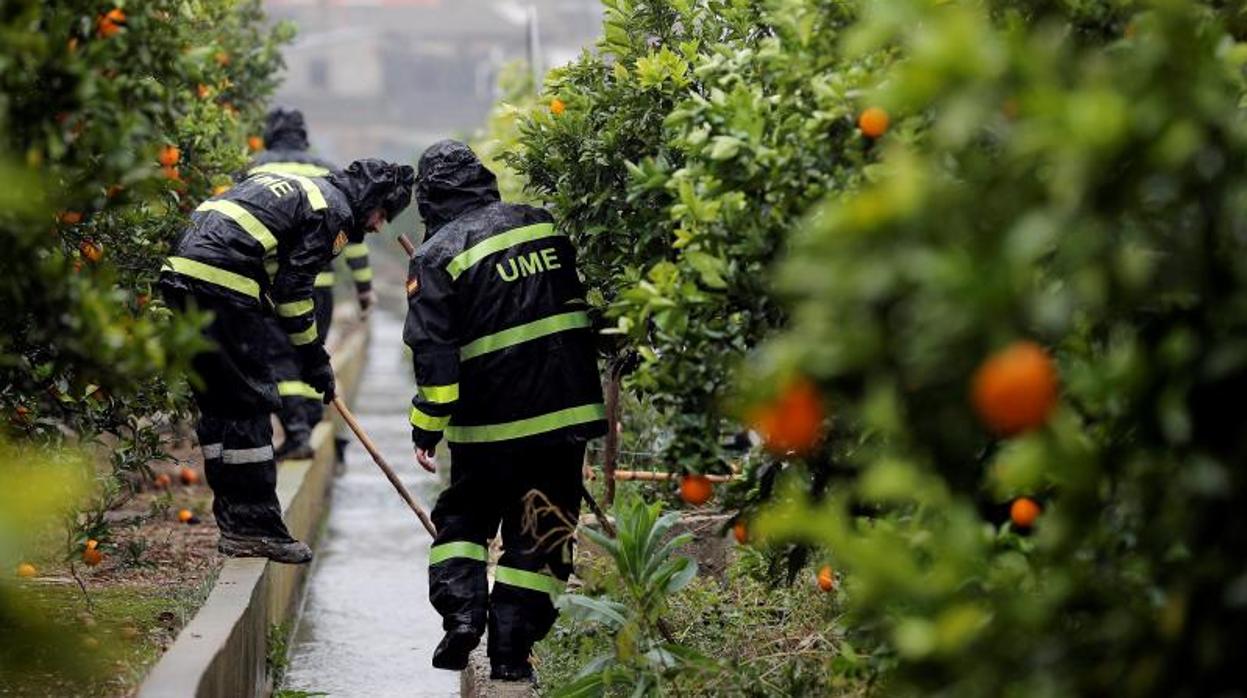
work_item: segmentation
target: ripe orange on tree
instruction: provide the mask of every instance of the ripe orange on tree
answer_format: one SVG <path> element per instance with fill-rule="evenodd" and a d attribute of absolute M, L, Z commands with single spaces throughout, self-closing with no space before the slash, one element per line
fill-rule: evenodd
<path fill-rule="evenodd" d="M 561 99 L 557 98 L 552 99 L 549 106 L 551 112 L 556 116 L 563 114 L 566 108 L 566 104 Z"/>
<path fill-rule="evenodd" d="M 184 485 L 195 485 L 199 480 L 199 476 L 196 470 L 184 465 L 179 472 L 179 477 Z"/>
<path fill-rule="evenodd" d="M 103 553 L 96 548 L 89 547 L 82 552 L 82 561 L 89 566 L 97 566 L 103 560 Z"/>
<path fill-rule="evenodd" d="M 57 214 L 58 221 L 67 225 L 75 225 L 81 222 L 83 218 L 82 213 L 74 210 L 66 210 Z"/>
<path fill-rule="evenodd" d="M 180 181 L 181 179 L 179 169 L 175 166 L 163 166 L 161 167 L 163 177 L 172 181 Z"/>
<path fill-rule="evenodd" d="M 890 125 L 890 118 L 887 112 L 881 108 L 877 107 L 870 107 L 865 110 L 859 115 L 858 122 L 858 128 L 864 135 L 872 139 L 876 139 L 884 135 L 887 131 Z"/>
<path fill-rule="evenodd" d="M 817 574 L 817 583 L 820 589 L 825 592 L 829 592 L 833 590 L 835 586 L 835 578 L 832 569 L 829 565 L 823 565 L 819 570 Z"/>
<path fill-rule="evenodd" d="M 29 578 L 34 576 L 37 574 L 37 570 L 33 564 L 26 562 L 22 562 L 17 567 L 16 572 L 17 576 L 24 578 Z"/>
<path fill-rule="evenodd" d="M 733 526 L 733 535 L 738 544 L 744 545 L 748 539 L 748 534 L 747 525 L 743 519 L 737 520 Z"/>
<path fill-rule="evenodd" d="M 97 263 L 101 261 L 103 256 L 103 251 L 101 246 L 91 240 L 87 239 L 82 241 L 79 246 L 79 251 L 83 258 L 92 263 Z"/>
<path fill-rule="evenodd" d="M 249 149 L 253 152 L 261 151 L 264 147 L 264 143 L 262 137 L 255 135 L 253 135 L 248 138 L 247 142 Z"/>
<path fill-rule="evenodd" d="M 990 357 L 980 366 L 973 379 L 973 404 L 982 422 L 1000 435 L 1009 436 L 1040 427 L 1046 422 L 1056 405 L 1058 397 L 1058 377 L 1055 365 L 1045 350 L 1033 341 L 1018 341 Z"/>
<path fill-rule="evenodd" d="M 1025 497 L 1020 497 L 1013 502 L 1010 508 L 1010 517 L 1014 525 L 1020 528 L 1031 528 L 1041 513 L 1041 507 L 1032 499 Z"/>
<path fill-rule="evenodd" d="M 177 164 L 180 160 L 180 150 L 177 146 L 171 145 L 165 145 L 160 149 L 158 157 L 160 164 L 167 167 L 171 167 Z"/>
<path fill-rule="evenodd" d="M 690 474 L 682 477 L 680 483 L 680 495 L 685 502 L 696 506 L 700 506 L 710 500 L 713 494 L 713 486 L 711 482 L 706 476 L 699 474 Z"/>
<path fill-rule="evenodd" d="M 774 453 L 783 454 L 790 452 L 803 453 L 810 451 L 821 439 L 826 414 L 821 397 L 812 382 L 804 378 L 798 378 L 788 384 L 774 400 L 753 410 L 748 421 L 762 437 L 767 448 Z"/>
<path fill-rule="evenodd" d="M 99 16 L 97 19 L 97 32 L 100 37 L 105 38 L 110 38 L 120 32 L 121 28 L 126 23 L 126 16 L 123 10 L 119 8 L 114 8 L 107 13 Z"/>
<path fill-rule="evenodd" d="M 190 523 L 194 517 L 191 511 L 187 509 L 180 509 L 177 515 L 178 521 L 182 523 Z"/>

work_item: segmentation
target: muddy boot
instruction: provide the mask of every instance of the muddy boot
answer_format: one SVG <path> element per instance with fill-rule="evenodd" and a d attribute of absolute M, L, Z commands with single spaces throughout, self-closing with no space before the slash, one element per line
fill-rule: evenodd
<path fill-rule="evenodd" d="M 490 679 L 500 681 L 533 681 L 533 671 L 529 662 L 525 659 L 517 662 L 507 661 L 501 661 L 495 662 L 491 660 L 491 668 Z"/>
<path fill-rule="evenodd" d="M 309 459 L 313 457 L 314 453 L 307 436 L 303 435 L 288 438 L 274 454 L 275 460 L 279 462 L 286 460 L 290 460 Z"/>
<path fill-rule="evenodd" d="M 277 562 L 292 564 L 306 564 L 312 560 L 313 554 L 308 545 L 296 540 L 286 541 L 263 537 L 247 538 L 221 535 L 218 544 L 218 551 L 227 557 L 264 557 Z"/>
<path fill-rule="evenodd" d="M 466 668 L 471 651 L 478 645 L 480 639 L 477 633 L 466 627 L 449 630 L 435 650 L 432 659 L 432 664 L 435 668 L 456 671 L 460 671 Z"/>

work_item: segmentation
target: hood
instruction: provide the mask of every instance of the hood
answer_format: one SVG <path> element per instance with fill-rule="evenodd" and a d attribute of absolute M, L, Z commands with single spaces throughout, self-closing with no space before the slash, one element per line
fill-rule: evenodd
<path fill-rule="evenodd" d="M 265 148 L 269 150 L 307 150 L 309 146 L 304 116 L 300 110 L 282 107 L 278 107 L 267 113 L 263 137 Z"/>
<path fill-rule="evenodd" d="M 419 212 L 426 225 L 427 235 L 431 236 L 447 223 L 467 212 L 500 200 L 496 177 L 465 143 L 452 140 L 443 140 L 432 145 L 423 154 L 419 162 L 416 196 Z"/>
<path fill-rule="evenodd" d="M 357 224 L 357 230 L 352 232 L 352 238 L 362 238 L 364 232 L 363 227 L 369 213 L 380 206 L 386 213 L 388 220 L 394 220 L 411 202 L 415 176 L 414 168 L 404 165 L 399 165 L 378 159 L 369 158 L 352 162 L 346 169 L 329 175 L 328 181 L 345 194 Z"/>

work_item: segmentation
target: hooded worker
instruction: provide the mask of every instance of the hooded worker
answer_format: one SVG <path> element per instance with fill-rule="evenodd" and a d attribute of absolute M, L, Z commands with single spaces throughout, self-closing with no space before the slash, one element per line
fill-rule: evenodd
<path fill-rule="evenodd" d="M 310 439 L 312 430 L 323 418 L 322 396 L 302 379 L 298 355 L 274 318 L 267 321 L 269 357 L 282 405 L 278 415 L 286 439 L 276 454 L 277 460 L 312 457 Z M 268 113 L 263 134 L 265 149 L 257 154 L 248 167 L 247 176 L 264 173 L 300 175 L 307 177 L 325 177 L 338 169 L 330 163 L 310 153 L 306 124 L 302 111 L 278 106 Z M 341 251 L 355 281 L 357 297 L 361 310 L 366 313 L 375 302 L 367 246 L 362 242 L 351 242 Z M 315 277 L 313 297 L 318 336 L 327 339 L 333 314 L 335 274 L 332 260 Z"/>
<path fill-rule="evenodd" d="M 453 459 L 449 486 L 441 495 L 431 516 L 439 532 L 430 553 L 430 600 L 443 617 L 446 634 L 434 653 L 433 666 L 460 671 L 488 625 L 488 652 L 494 679 L 521 680 L 533 675 L 528 660 L 532 645 L 546 635 L 557 616 L 553 603 L 571 572 L 571 531 L 565 522 L 577 520 L 582 489 L 581 470 L 587 440 L 605 433 L 604 407 L 584 293 L 571 240 L 557 231 L 549 213 L 535 207 L 501 202 L 494 176 L 465 144 L 448 140 L 432 145 L 420 159 L 416 199 L 428 232 L 409 268 L 407 291 L 409 305 L 404 338 L 413 351 L 417 387 L 410 418 L 417 460 L 426 470 L 435 471 L 434 449 L 445 436 Z M 502 549 L 491 595 L 486 580 L 487 543 L 501 527 Z M 525 525 L 526 496 L 535 491 L 529 501 L 551 505 Z"/>
<path fill-rule="evenodd" d="M 359 242 L 409 205 L 415 175 L 412 168 L 367 158 L 323 179 L 287 173 L 257 173 L 197 207 L 162 271 L 160 285 L 171 306 L 211 311 L 213 317 L 203 331 L 213 348 L 194 357 L 193 395 L 200 412 L 197 429 L 208 482 L 214 493 L 213 510 L 220 533 L 218 549 L 228 556 L 260 556 L 287 563 L 306 563 L 313 557 L 309 548 L 291 536 L 283 522 L 275 489 L 276 481 L 270 414 L 281 407 L 267 355 L 265 320 L 274 314 L 298 355 L 303 379 L 329 402 L 334 396 L 334 375 L 314 321 L 312 291 L 315 275 L 350 242 Z"/>

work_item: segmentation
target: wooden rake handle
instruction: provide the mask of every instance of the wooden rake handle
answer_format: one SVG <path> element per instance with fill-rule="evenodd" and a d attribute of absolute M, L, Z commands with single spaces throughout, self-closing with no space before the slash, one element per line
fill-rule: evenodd
<path fill-rule="evenodd" d="M 416 502 L 394 471 L 388 464 L 374 443 L 366 433 L 340 397 L 334 397 L 332 403 L 343 419 L 399 494 L 417 516 L 430 536 L 436 538 L 436 530 L 430 518 Z"/>

